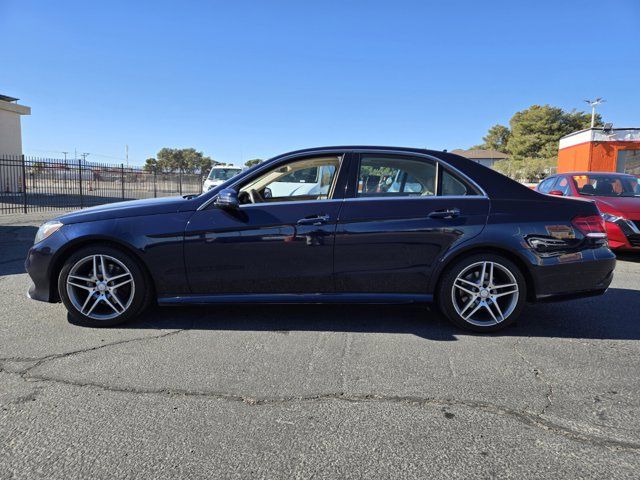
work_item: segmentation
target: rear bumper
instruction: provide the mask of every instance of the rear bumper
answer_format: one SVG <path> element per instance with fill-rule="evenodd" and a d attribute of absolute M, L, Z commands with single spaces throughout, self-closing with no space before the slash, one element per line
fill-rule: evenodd
<path fill-rule="evenodd" d="M 616 258 L 609 248 L 601 247 L 552 258 L 540 259 L 530 270 L 535 286 L 535 301 L 542 301 L 560 300 L 598 295 L 604 293 L 611 283 L 616 263 Z"/>

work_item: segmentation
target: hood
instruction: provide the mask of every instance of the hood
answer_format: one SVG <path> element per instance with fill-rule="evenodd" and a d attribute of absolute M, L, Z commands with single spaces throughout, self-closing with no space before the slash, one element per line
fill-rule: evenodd
<path fill-rule="evenodd" d="M 613 210 L 622 214 L 626 217 L 635 220 L 640 218 L 640 197 L 610 197 L 594 196 L 589 198 L 595 200 L 601 211 L 609 211 Z"/>
<path fill-rule="evenodd" d="M 220 180 L 216 179 L 217 180 L 210 180 L 208 179 L 204 181 L 203 187 L 205 190 L 209 190 L 215 187 L 222 185 L 224 182 L 224 180 Z"/>
<path fill-rule="evenodd" d="M 200 202 L 193 198 L 180 197 L 167 197 L 127 201 L 106 204 L 88 208 L 57 217 L 57 219 L 64 224 L 76 223 L 127 217 L 179 212 L 180 211 L 196 210 Z"/>

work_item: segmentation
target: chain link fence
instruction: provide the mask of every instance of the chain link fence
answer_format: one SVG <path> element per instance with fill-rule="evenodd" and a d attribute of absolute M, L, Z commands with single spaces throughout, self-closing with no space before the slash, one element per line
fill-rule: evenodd
<path fill-rule="evenodd" d="M 203 173 L 169 172 L 150 171 L 139 167 L 89 162 L 82 160 L 66 160 L 20 156 L 0 156 L 0 214 L 36 212 L 59 209 L 68 210 L 127 200 L 194 194 L 202 193 Z"/>

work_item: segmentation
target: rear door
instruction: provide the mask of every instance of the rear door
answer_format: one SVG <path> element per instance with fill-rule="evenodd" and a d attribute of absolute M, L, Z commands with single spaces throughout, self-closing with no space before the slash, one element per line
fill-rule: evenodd
<path fill-rule="evenodd" d="M 409 154 L 384 154 L 373 152 L 357 154 L 350 170 L 350 183 L 336 229 L 334 261 L 336 291 L 342 293 L 425 293 L 432 270 L 440 257 L 453 246 L 479 234 L 485 226 L 489 209 L 489 200 L 476 187 L 431 158 Z"/>

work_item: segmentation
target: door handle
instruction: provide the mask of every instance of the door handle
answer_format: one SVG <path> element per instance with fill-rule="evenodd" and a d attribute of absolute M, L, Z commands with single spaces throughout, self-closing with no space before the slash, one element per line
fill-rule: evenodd
<path fill-rule="evenodd" d="M 443 209 L 430 212 L 428 215 L 429 218 L 440 219 L 450 219 L 458 217 L 460 214 L 460 210 L 457 208 L 449 208 L 447 209 Z"/>
<path fill-rule="evenodd" d="M 297 225 L 302 226 L 304 225 L 319 226 L 326 224 L 331 218 L 327 215 L 316 215 L 312 216 L 305 217 L 297 221 Z"/>

